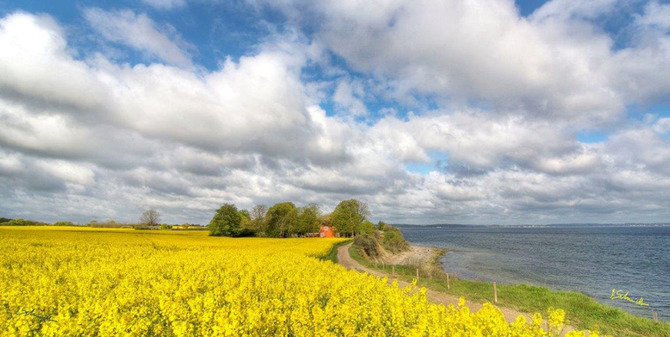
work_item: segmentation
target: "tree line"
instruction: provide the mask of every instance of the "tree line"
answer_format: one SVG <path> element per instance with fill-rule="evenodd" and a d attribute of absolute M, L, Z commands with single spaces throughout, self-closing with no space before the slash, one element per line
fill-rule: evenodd
<path fill-rule="evenodd" d="M 29 220 L 20 218 L 15 219 L 0 217 L 0 226 L 75 226 L 82 227 L 105 228 L 123 228 L 146 229 L 178 229 L 201 230 L 206 228 L 197 224 L 184 223 L 180 224 L 169 224 L 160 222 L 161 218 L 160 212 L 154 209 L 150 209 L 143 212 L 138 223 L 129 223 L 119 222 L 112 220 L 101 221 L 93 220 L 87 223 L 76 223 L 69 221 L 58 221 L 51 223 L 40 221 Z"/>
<path fill-rule="evenodd" d="M 245 236 L 284 237 L 304 236 L 310 233 L 318 233 L 321 225 L 331 225 L 336 232 L 343 236 L 353 236 L 368 233 L 375 231 L 375 225 L 368 220 L 370 214 L 366 204 L 355 199 L 348 199 L 340 202 L 332 213 L 325 215 L 317 204 L 312 204 L 302 207 L 298 207 L 292 202 L 281 202 L 269 207 L 262 205 L 255 205 L 250 212 L 246 210 L 237 208 L 234 204 L 228 203 L 223 204 L 215 213 L 208 226 L 211 235 L 236 237 Z"/>

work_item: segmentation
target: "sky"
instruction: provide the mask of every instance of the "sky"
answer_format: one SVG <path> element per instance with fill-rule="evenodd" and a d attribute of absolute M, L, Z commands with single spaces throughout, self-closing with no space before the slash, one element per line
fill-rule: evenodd
<path fill-rule="evenodd" d="M 670 1 L 473 0 L 272 0 L 210 0 L 68 1 L 0 0 L 0 216 L 48 221 L 138 221 L 143 209 L 156 208 L 166 223 L 207 223 L 221 203 L 233 203 L 242 208 L 291 200 L 300 206 L 315 202 L 327 213 L 341 200 L 355 198 L 368 204 L 372 219 L 398 223 L 516 224 L 670 222 Z"/>

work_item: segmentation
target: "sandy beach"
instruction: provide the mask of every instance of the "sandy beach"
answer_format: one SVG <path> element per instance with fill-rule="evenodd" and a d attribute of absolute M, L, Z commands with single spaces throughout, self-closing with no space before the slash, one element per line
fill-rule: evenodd
<path fill-rule="evenodd" d="M 391 265 L 413 265 L 417 266 L 432 263 L 436 257 L 438 257 L 444 254 L 444 250 L 433 247 L 417 245 L 411 245 L 410 250 L 396 254 L 388 254 L 378 260 L 383 263 Z"/>

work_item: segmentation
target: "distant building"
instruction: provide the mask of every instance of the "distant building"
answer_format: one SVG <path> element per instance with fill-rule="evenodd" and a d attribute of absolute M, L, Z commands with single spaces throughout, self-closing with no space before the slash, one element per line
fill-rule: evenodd
<path fill-rule="evenodd" d="M 334 238 L 335 236 L 334 232 L 333 231 L 332 226 L 324 225 L 323 224 L 320 228 L 319 236 L 323 238 Z"/>

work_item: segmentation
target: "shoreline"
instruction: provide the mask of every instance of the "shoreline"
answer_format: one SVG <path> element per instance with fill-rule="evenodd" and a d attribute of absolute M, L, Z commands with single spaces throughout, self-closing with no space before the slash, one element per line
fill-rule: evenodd
<path fill-rule="evenodd" d="M 381 263 L 396 265 L 418 265 L 428 263 L 439 263 L 438 259 L 448 252 L 447 249 L 430 246 L 410 244 L 410 250 L 394 254 L 389 254 L 379 259 Z"/>
<path fill-rule="evenodd" d="M 619 336 L 661 336 L 670 337 L 670 322 L 664 320 L 654 321 L 651 317 L 633 314 L 616 307 L 602 303 L 590 296 L 581 292 L 554 289 L 547 286 L 527 284 L 504 284 L 498 284 L 498 305 L 523 312 L 544 312 L 551 307 L 565 309 L 569 324 L 581 329 L 586 329 L 599 326 L 603 332 Z M 450 250 L 431 246 L 410 244 L 410 250 L 399 254 L 406 258 L 395 258 L 402 261 L 414 256 L 414 261 L 421 261 L 412 265 L 387 264 L 383 261 L 394 261 L 385 256 L 383 260 L 368 260 L 362 255 L 353 257 L 368 267 L 409 282 L 416 277 L 417 269 L 420 274 L 419 285 L 452 296 L 461 296 L 478 303 L 489 302 L 493 303 L 493 291 L 492 282 L 462 279 L 455 275 L 446 273 L 439 260 Z M 451 288 L 447 289 L 447 274 L 451 282 Z"/>
<path fill-rule="evenodd" d="M 497 280 L 494 272 L 492 279 L 486 280 L 483 279 L 462 277 L 458 274 L 448 273 L 440 262 L 440 258 L 449 252 L 457 252 L 453 250 L 431 246 L 410 243 L 410 247 L 421 247 L 425 249 L 429 249 L 433 251 L 434 256 L 433 260 L 426 260 L 426 263 L 430 263 L 430 267 L 437 271 L 429 275 L 434 277 L 437 274 L 441 274 L 442 277 L 449 275 L 452 279 L 474 283 L 489 284 L 495 282 L 500 287 L 517 287 L 522 286 L 542 288 L 546 288 L 551 292 L 560 293 L 567 292 L 580 294 L 604 306 L 617 309 L 634 316 L 646 319 L 653 319 L 653 313 L 648 316 L 643 313 L 627 310 L 623 307 L 607 303 L 584 291 L 577 289 L 571 289 L 567 287 L 561 288 L 546 284 L 542 284 L 522 281 L 518 279 L 505 281 Z M 670 321 L 660 318 L 660 322 L 670 323 Z"/>

